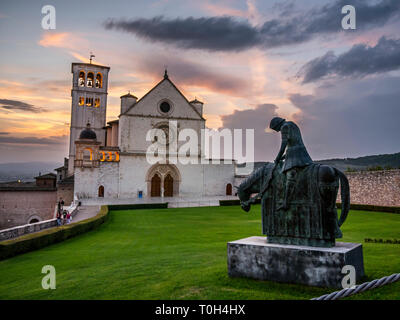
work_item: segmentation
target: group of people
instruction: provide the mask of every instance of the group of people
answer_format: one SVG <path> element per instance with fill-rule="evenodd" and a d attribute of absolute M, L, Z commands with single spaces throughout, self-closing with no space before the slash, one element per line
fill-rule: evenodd
<path fill-rule="evenodd" d="M 57 204 L 57 216 L 56 214 L 57 221 L 57 225 L 59 226 L 70 223 L 72 219 L 72 216 L 70 212 L 66 210 L 64 210 L 64 202 L 62 198 L 61 197 Z"/>

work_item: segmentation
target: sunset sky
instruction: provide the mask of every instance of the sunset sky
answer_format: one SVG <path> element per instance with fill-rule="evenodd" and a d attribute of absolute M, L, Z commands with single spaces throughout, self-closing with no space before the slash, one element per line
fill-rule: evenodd
<path fill-rule="evenodd" d="M 400 0 L 364 1 L 321 0 L 277 1 L 268 0 L 226 1 L 190 1 L 186 0 L 132 1 L 91 1 L 36 1 L 2 0 L 0 4 L 0 162 L 61 161 L 68 153 L 68 142 L 71 102 L 71 62 L 87 62 L 91 51 L 95 54 L 94 63 L 110 66 L 107 120 L 117 119 L 120 107 L 120 96 L 130 91 L 139 98 L 161 80 L 166 65 L 171 79 L 189 100 L 196 98 L 204 102 L 206 125 L 211 128 L 255 128 L 256 160 L 272 160 L 279 149 L 279 135 L 266 129 L 272 117 L 278 115 L 299 123 L 307 147 L 313 159 L 354 157 L 400 151 Z M 341 26 L 341 8 L 347 4 L 354 4 L 357 14 L 357 30 L 343 30 Z M 49 4 L 56 8 L 56 30 L 42 30 L 42 6 Z"/>

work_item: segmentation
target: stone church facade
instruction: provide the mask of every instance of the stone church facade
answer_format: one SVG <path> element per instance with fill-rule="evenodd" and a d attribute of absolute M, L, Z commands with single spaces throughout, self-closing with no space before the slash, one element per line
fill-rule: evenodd
<path fill-rule="evenodd" d="M 205 157 L 202 140 L 198 140 L 197 154 L 189 154 L 199 160 L 197 164 L 183 164 L 179 161 L 162 163 L 150 163 L 147 158 L 149 146 L 157 141 L 146 138 L 150 129 L 160 129 L 166 133 L 169 143 L 164 145 L 167 158 L 171 155 L 177 155 L 177 151 L 186 142 L 177 137 L 183 129 L 192 129 L 200 138 L 206 121 L 203 117 L 203 103 L 196 99 L 189 102 L 170 79 L 166 71 L 161 81 L 140 99 L 129 93 L 121 97 L 121 103 L 119 119 L 106 123 L 108 67 L 83 63 L 72 63 L 73 80 L 69 163 L 69 175 L 74 175 L 74 195 L 79 199 L 100 197 L 125 199 L 147 197 L 198 197 L 232 195 L 235 176 L 235 161 L 221 162 L 217 165 Z M 169 127 L 172 122 L 175 126 L 175 132 Z M 172 152 L 172 143 L 175 147 Z"/>

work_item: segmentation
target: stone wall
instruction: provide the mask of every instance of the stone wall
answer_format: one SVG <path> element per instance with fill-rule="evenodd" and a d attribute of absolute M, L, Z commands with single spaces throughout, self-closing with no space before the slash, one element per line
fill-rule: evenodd
<path fill-rule="evenodd" d="M 7 240 L 14 238 L 31 233 L 36 232 L 53 227 L 57 226 L 57 219 L 49 219 L 51 220 L 47 220 L 36 223 L 24 225 L 6 229 L 1 230 L 0 233 L 0 241 Z"/>
<path fill-rule="evenodd" d="M 6 229 L 0 230 L 0 241 L 12 239 L 20 236 L 36 232 L 57 226 L 57 219 L 53 218 L 55 219 L 51 219 L 30 224 L 27 224 Z M 64 209 L 71 213 L 72 217 L 75 217 L 78 212 L 76 204 Z"/>
<path fill-rule="evenodd" d="M 400 206 L 400 170 L 386 170 L 382 171 L 366 171 L 346 173 L 350 185 L 351 203 L 358 204 L 363 204 L 387 206 Z M 339 200 L 340 202 L 340 196 L 338 196 Z"/>
<path fill-rule="evenodd" d="M 66 206 L 70 205 L 73 201 L 74 193 L 74 184 L 72 183 L 70 184 L 66 184 L 58 185 L 57 188 L 57 202 L 61 197 L 64 201 L 65 206 Z"/>
<path fill-rule="evenodd" d="M 56 203 L 57 191 L 36 191 L 0 191 L 0 229 L 4 229 L 27 224 L 33 219 L 40 221 L 47 220 L 54 218 L 55 207 Z"/>

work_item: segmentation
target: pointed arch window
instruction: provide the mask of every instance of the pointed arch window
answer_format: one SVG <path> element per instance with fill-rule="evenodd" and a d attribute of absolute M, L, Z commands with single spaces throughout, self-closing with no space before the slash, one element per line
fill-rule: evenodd
<path fill-rule="evenodd" d="M 82 87 L 85 86 L 85 73 L 84 71 L 80 71 L 79 75 L 78 84 L 78 85 Z"/>
<path fill-rule="evenodd" d="M 84 98 L 85 97 L 79 97 L 79 106 L 83 106 L 85 101 Z"/>
<path fill-rule="evenodd" d="M 99 106 L 100 108 L 100 98 L 95 98 L 94 107 L 98 108 Z"/>
<path fill-rule="evenodd" d="M 102 88 L 102 75 L 101 73 L 97 73 L 96 77 L 95 86 L 97 88 Z"/>
<path fill-rule="evenodd" d="M 94 76 L 93 72 L 89 72 L 87 75 L 87 87 L 93 87 L 94 77 Z"/>

